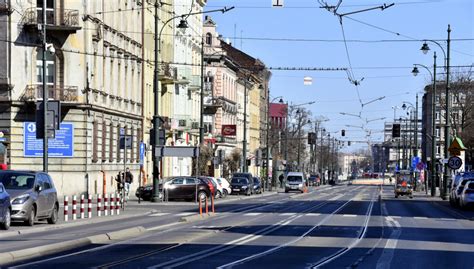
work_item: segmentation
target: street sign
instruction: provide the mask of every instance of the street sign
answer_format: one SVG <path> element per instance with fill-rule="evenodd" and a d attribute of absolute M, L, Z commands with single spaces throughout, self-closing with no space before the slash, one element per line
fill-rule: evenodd
<path fill-rule="evenodd" d="M 74 127 L 73 123 L 60 123 L 60 129 L 56 133 L 56 138 L 48 140 L 48 153 L 49 157 L 55 157 L 59 158 L 68 157 L 73 157 L 74 153 Z M 42 139 L 36 139 L 36 131 L 37 131 L 35 122 L 24 122 L 23 128 L 24 144 L 24 157 L 43 157 L 43 143 Z"/>
<path fill-rule="evenodd" d="M 466 150 L 466 148 L 463 144 L 462 140 L 460 138 L 456 137 L 455 136 L 448 149 L 448 150 L 452 156 L 460 156 L 462 151 Z"/>
<path fill-rule="evenodd" d="M 199 148 L 197 147 L 188 147 L 168 146 L 156 146 L 155 155 L 155 157 L 199 157 Z"/>
<path fill-rule="evenodd" d="M 141 142 L 140 144 L 139 151 L 139 157 L 140 165 L 143 165 L 144 163 L 144 159 L 146 147 L 145 143 Z"/>
<path fill-rule="evenodd" d="M 284 3 L 284 0 L 272 0 L 272 7 L 277 7 L 282 8 Z"/>
<path fill-rule="evenodd" d="M 448 167 L 454 170 L 455 170 L 459 169 L 462 165 L 462 159 L 456 156 L 452 156 L 454 157 L 450 157 L 448 161 Z"/>

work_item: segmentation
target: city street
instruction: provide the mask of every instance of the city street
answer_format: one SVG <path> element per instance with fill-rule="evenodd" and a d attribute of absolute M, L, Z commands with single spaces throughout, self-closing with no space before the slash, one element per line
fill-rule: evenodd
<path fill-rule="evenodd" d="M 268 193 L 264 196 L 254 196 L 250 199 L 234 200 L 216 206 L 216 215 L 203 220 L 178 222 L 180 215 L 196 212 L 194 203 L 172 203 L 164 205 L 144 203 L 140 207 L 155 210 L 138 217 L 112 220 L 98 224 L 86 224 L 76 227 L 57 229 L 38 234 L 0 238 L 3 252 L 30 246 L 80 236 L 87 236 L 141 225 L 145 231 L 125 240 L 113 240 L 106 244 L 95 244 L 82 246 L 76 249 L 15 264 L 15 268 L 84 268 L 88 267 L 115 268 L 261 268 L 270 266 L 274 268 L 345 268 L 349 267 L 370 268 L 473 268 L 474 260 L 465 258 L 474 252 L 474 211 L 455 210 L 438 198 L 427 197 L 424 193 L 417 193 L 412 200 L 406 197 L 394 198 L 393 187 L 385 184 L 381 190 L 379 185 L 355 185 L 322 186 L 304 194 Z"/>

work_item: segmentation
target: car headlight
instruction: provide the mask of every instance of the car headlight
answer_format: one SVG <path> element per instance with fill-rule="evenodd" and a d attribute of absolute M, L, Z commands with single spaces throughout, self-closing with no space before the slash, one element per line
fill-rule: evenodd
<path fill-rule="evenodd" d="M 290 187 L 290 186 L 287 182 L 285 185 L 286 187 Z"/>
<path fill-rule="evenodd" d="M 144 190 L 149 191 L 153 189 L 153 187 L 148 187 L 144 188 Z"/>
<path fill-rule="evenodd" d="M 245 189 L 249 188 L 247 187 L 249 186 L 243 186 L 240 188 Z"/>
<path fill-rule="evenodd" d="M 24 204 L 29 198 L 30 197 L 29 194 L 24 194 L 26 195 L 22 195 L 16 198 L 12 201 L 12 204 Z"/>
<path fill-rule="evenodd" d="M 303 184 L 300 184 L 297 186 L 302 187 L 303 187 Z"/>

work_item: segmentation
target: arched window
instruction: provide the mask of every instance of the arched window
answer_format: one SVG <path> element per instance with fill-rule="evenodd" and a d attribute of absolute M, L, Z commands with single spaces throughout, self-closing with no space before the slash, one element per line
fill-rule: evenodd
<path fill-rule="evenodd" d="M 208 45 L 212 45 L 212 35 L 211 33 L 207 33 L 206 36 L 206 44 Z"/>

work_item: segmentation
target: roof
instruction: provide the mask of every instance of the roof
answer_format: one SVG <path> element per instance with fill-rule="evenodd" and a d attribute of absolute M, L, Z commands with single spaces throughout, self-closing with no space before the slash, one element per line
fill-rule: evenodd
<path fill-rule="evenodd" d="M 274 117 L 278 118 L 279 117 L 286 118 L 288 107 L 287 109 L 287 104 L 274 103 L 270 103 L 269 112 L 270 117 Z"/>

